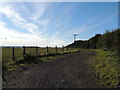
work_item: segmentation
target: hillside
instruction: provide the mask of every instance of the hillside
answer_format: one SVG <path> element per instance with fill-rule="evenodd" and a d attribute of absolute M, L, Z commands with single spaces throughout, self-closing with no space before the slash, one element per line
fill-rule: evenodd
<path fill-rule="evenodd" d="M 111 50 L 116 52 L 119 57 L 120 53 L 120 29 L 114 29 L 116 30 L 113 30 L 109 31 L 111 30 L 106 30 L 106 32 L 105 33 L 101 35 L 102 34 L 97 34 L 93 37 L 88 40 L 83 41 L 85 40 L 78 40 L 71 44 L 66 47 L 74 48 L 78 48 L 89 49 L 98 49 Z"/>

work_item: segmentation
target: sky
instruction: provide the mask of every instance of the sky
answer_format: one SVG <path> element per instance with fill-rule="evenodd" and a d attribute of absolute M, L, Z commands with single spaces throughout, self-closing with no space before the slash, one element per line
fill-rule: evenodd
<path fill-rule="evenodd" d="M 118 3 L 116 2 L 0 2 L 0 38 L 2 42 L 2 46 L 24 46 L 22 45 L 29 46 L 42 46 L 40 47 L 49 46 L 63 46 L 73 43 L 73 34 L 77 33 L 78 34 L 76 38 L 76 40 L 86 40 L 92 37 L 96 34 L 103 34 L 107 29 L 109 30 L 113 29 L 118 28 Z"/>

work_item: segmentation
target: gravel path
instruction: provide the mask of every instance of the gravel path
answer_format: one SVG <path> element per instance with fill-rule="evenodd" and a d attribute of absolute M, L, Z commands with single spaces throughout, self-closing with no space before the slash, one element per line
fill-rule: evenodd
<path fill-rule="evenodd" d="M 86 62 L 90 56 L 95 55 L 95 52 L 91 51 L 79 51 L 81 52 L 71 54 L 69 55 L 52 60 L 32 65 L 26 69 L 18 70 L 15 71 L 6 76 L 7 82 L 3 82 L 3 88 L 101 88 L 104 87 L 97 84 L 97 79 L 91 72 L 90 74 L 90 69 L 87 64 Z"/>

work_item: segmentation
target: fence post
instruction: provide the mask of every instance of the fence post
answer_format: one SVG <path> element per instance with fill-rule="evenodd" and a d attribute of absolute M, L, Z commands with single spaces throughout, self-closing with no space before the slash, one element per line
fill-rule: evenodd
<path fill-rule="evenodd" d="M 63 45 L 62 50 L 64 53 L 64 47 Z"/>
<path fill-rule="evenodd" d="M 25 50 L 25 46 L 23 46 L 23 57 L 26 53 Z"/>
<path fill-rule="evenodd" d="M 49 52 L 48 47 L 47 45 L 47 54 Z"/>
<path fill-rule="evenodd" d="M 37 53 L 41 54 L 41 47 L 38 47 L 38 51 L 40 52 Z"/>
<path fill-rule="evenodd" d="M 57 45 L 55 48 L 57 54 Z"/>
<path fill-rule="evenodd" d="M 69 51 L 69 47 L 67 47 L 67 51 Z"/>
<path fill-rule="evenodd" d="M 12 48 L 13 60 L 15 60 L 14 49 L 14 45 Z"/>
<path fill-rule="evenodd" d="M 36 46 L 36 56 L 38 53 L 38 46 Z"/>

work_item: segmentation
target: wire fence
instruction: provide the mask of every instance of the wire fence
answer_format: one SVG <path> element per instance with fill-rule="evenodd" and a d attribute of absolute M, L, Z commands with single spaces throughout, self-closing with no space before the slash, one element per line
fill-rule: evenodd
<path fill-rule="evenodd" d="M 62 46 L 64 47 L 56 47 L 58 46 L 54 47 L 47 47 L 49 46 L 45 47 L 31 46 L 32 47 L 28 46 L 24 46 L 22 47 L 3 47 L 2 50 L 2 60 L 3 62 L 7 62 L 13 60 L 13 61 L 22 57 L 26 54 L 35 55 L 44 55 L 50 53 L 58 53 L 70 51 L 75 50 L 72 48 Z"/>

